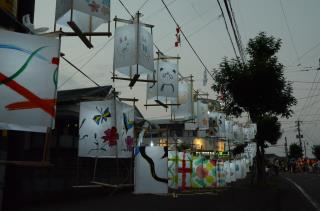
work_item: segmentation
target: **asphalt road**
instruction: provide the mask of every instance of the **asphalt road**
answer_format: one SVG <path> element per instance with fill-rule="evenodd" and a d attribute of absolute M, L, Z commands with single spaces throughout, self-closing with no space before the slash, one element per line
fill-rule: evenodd
<path fill-rule="evenodd" d="M 292 173 L 287 173 L 282 175 L 282 176 L 289 179 L 295 183 L 301 188 L 300 192 L 304 192 L 306 199 L 307 198 L 309 198 L 310 202 L 314 204 L 314 207 L 315 205 L 319 211 L 320 209 L 320 174 L 308 173 L 296 173 L 290 174 Z"/>
<path fill-rule="evenodd" d="M 70 211 L 74 210 L 79 211 L 94 211 L 105 210 L 116 211 L 120 210 L 155 211 L 173 210 L 177 211 L 181 210 L 185 211 L 188 210 L 192 211 L 201 210 L 224 210 L 249 211 L 247 210 L 284 211 L 291 210 L 295 211 L 316 210 L 312 206 L 298 190 L 292 184 L 282 177 L 276 177 L 269 180 L 269 184 L 265 187 L 258 187 L 250 185 L 250 178 L 238 181 L 227 188 L 216 190 L 212 190 L 208 193 L 188 194 L 182 194 L 175 198 L 170 195 L 165 196 L 155 195 L 135 195 L 128 192 L 117 192 L 112 195 L 105 195 L 98 197 L 83 197 L 70 200 L 56 200 L 54 201 L 50 199 L 44 203 L 36 203 L 14 209 L 15 211 L 19 210 L 28 211 L 65 211 Z"/>

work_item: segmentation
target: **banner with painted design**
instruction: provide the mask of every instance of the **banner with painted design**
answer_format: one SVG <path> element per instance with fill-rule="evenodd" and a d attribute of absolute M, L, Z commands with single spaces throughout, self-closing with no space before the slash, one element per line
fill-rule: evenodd
<path fill-rule="evenodd" d="M 78 157 L 131 157 L 134 144 L 134 138 L 133 134 L 134 130 L 134 108 L 124 103 L 112 100 L 108 100 L 104 101 L 97 101 L 81 102 L 80 105 L 79 128 L 79 142 Z"/>
<path fill-rule="evenodd" d="M 138 74 L 153 74 L 154 70 L 153 51 L 153 41 L 152 34 L 146 30 L 140 25 L 138 30 L 137 24 L 130 24 L 128 25 L 115 28 L 114 43 L 114 56 L 113 63 L 114 69 L 118 71 L 123 74 L 127 75 L 132 76 L 138 72 Z M 140 40 L 137 42 L 137 38 Z"/>
<path fill-rule="evenodd" d="M 102 24 L 110 21 L 110 0 L 56 0 L 56 8 L 55 19 L 58 24 L 62 25 L 67 26 L 67 22 L 71 20 L 71 9 L 73 9 L 73 15 L 72 19 L 77 25 L 81 30 L 83 32 L 90 32 L 94 31 Z"/>
<path fill-rule="evenodd" d="M 230 140 L 234 139 L 233 132 L 233 128 L 234 122 L 231 120 L 225 120 L 225 132 L 226 138 Z"/>
<path fill-rule="evenodd" d="M 217 174 L 217 187 L 224 187 L 226 185 L 226 181 L 224 169 L 224 161 L 222 160 L 218 160 L 217 162 L 217 166 L 216 170 Z"/>
<path fill-rule="evenodd" d="M 244 139 L 242 126 L 237 124 L 234 124 L 233 128 L 233 132 L 234 142 L 237 143 L 243 143 Z"/>
<path fill-rule="evenodd" d="M 193 157 L 192 169 L 193 167 L 192 178 L 192 187 L 195 188 L 199 188 L 216 187 L 217 185 L 217 176 L 216 161 L 207 159 L 201 156 L 195 156 L 196 157 Z"/>
<path fill-rule="evenodd" d="M 208 135 L 210 136 L 221 137 L 225 137 L 225 114 L 220 112 L 209 112 L 208 116 L 209 118 L 209 126 Z"/>
<path fill-rule="evenodd" d="M 158 81 L 156 83 L 148 82 L 147 85 L 147 99 L 157 99 L 163 102 L 169 101 L 171 102 L 175 102 L 178 97 L 178 64 L 168 60 L 164 60 L 160 59 L 155 62 L 156 68 L 156 72 L 153 74 L 148 74 L 148 80 L 154 80 Z"/>
<path fill-rule="evenodd" d="M 209 123 L 208 108 L 208 104 L 199 100 L 197 102 L 197 121 L 199 129 L 200 130 L 207 130 L 209 127 Z"/>
<path fill-rule="evenodd" d="M 192 84 L 190 80 L 188 79 L 180 79 L 178 85 L 178 100 L 172 102 L 177 103 L 181 104 L 178 106 L 171 106 L 171 115 L 172 113 L 174 119 L 181 119 L 186 120 L 193 119 L 194 115 L 193 112 L 193 105 L 192 88 Z"/>
<path fill-rule="evenodd" d="M 135 168 L 134 172 L 135 172 L 134 178 L 135 182 L 134 191 L 136 193 L 152 193 L 161 194 L 168 193 L 168 148 L 166 147 L 155 146 L 153 147 L 144 146 L 136 148 L 135 153 Z"/>
<path fill-rule="evenodd" d="M 236 173 L 236 167 L 235 162 L 237 161 L 234 160 L 232 161 L 230 161 L 230 176 L 231 182 L 235 182 L 237 180 Z"/>
<path fill-rule="evenodd" d="M 24 128 L 20 126 L 25 126 L 32 130 L 32 126 L 38 127 L 53 127 L 53 124 L 56 112 L 56 94 L 58 75 L 58 71 L 60 48 L 60 41 L 56 39 L 32 35 L 18 33 L 0 30 L 0 108 L 0 123 L 2 123 L 2 129 L 15 129 L 14 125 L 20 125 L 19 130 Z M 10 127 L 6 128 L 6 124 L 10 124 Z M 34 131 L 37 132 L 47 132 L 45 131 Z"/>
<path fill-rule="evenodd" d="M 231 183 L 231 176 L 230 163 L 229 161 L 225 161 L 224 163 L 224 167 L 225 181 L 227 183 Z"/>

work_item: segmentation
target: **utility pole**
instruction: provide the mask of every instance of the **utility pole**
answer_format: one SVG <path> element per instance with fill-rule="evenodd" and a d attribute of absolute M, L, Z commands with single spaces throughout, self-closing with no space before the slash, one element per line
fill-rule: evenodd
<path fill-rule="evenodd" d="M 299 144 L 302 150 L 302 143 L 301 138 L 303 138 L 303 135 L 301 135 L 300 123 L 301 123 L 303 122 L 299 120 L 295 122 L 297 123 L 297 125 L 298 135 L 295 137 L 299 139 Z"/>
<path fill-rule="evenodd" d="M 287 159 L 288 157 L 288 148 L 287 143 L 287 139 L 285 136 L 285 145 L 284 143 L 285 149 L 285 153 Z"/>
<path fill-rule="evenodd" d="M 307 158 L 306 146 L 306 142 L 304 140 L 304 150 L 305 154 L 304 152 L 305 158 Z M 307 142 L 307 144 L 308 144 L 308 143 Z"/>

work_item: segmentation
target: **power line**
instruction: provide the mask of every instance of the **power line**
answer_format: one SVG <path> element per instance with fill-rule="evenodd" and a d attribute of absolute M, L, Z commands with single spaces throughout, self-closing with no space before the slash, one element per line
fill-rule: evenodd
<path fill-rule="evenodd" d="M 139 7 L 138 11 L 142 11 L 141 10 L 149 1 L 150 0 L 145 0 L 143 4 Z"/>
<path fill-rule="evenodd" d="M 82 69 L 83 68 L 92 61 L 93 58 L 107 46 L 114 37 L 111 37 L 101 48 L 96 51 L 98 52 L 96 52 L 82 65 L 81 66 L 79 69 Z M 58 89 L 60 88 L 73 78 L 78 72 L 76 72 L 73 74 L 62 83 L 58 88 Z"/>
<path fill-rule="evenodd" d="M 101 86 L 97 83 L 91 78 L 82 71 L 67 59 L 63 56 L 60 57 L 63 59 L 73 67 L 79 72 L 87 78 L 97 86 L 99 87 Z"/>
<path fill-rule="evenodd" d="M 126 6 L 125 6 L 121 0 L 118 0 L 122 6 L 123 6 L 126 11 L 131 17 L 133 20 L 134 18 L 134 17 L 130 12 Z"/>
<path fill-rule="evenodd" d="M 230 31 L 229 31 L 228 27 L 224 14 L 223 10 L 219 1 L 220 0 L 217 0 L 217 2 L 221 11 L 224 21 L 226 29 L 227 32 L 232 46 L 234 53 L 237 59 L 238 57 L 238 55 L 237 55 L 233 41 L 231 37 Z"/>
<path fill-rule="evenodd" d="M 231 8 L 229 10 L 229 6 L 228 1 L 226 0 L 224 0 L 224 2 L 227 12 L 228 16 L 234 35 L 237 45 L 240 57 L 243 63 L 245 63 L 244 54 L 241 39 L 240 41 L 238 32 L 240 31 L 236 30 L 235 24 L 236 25 L 235 19 L 233 15 L 233 11 L 231 11 Z M 231 7 L 231 3 L 230 5 Z"/>
<path fill-rule="evenodd" d="M 180 29 L 181 33 L 183 36 L 185 40 L 186 40 L 190 47 L 193 51 L 196 56 L 205 69 L 205 71 L 207 71 L 212 78 L 213 79 L 214 79 L 213 75 L 208 69 L 196 51 L 184 33 L 182 29 Z M 169 14 L 175 23 L 178 28 L 179 26 L 179 25 L 173 16 L 171 12 L 164 1 L 165 0 L 161 0 Z"/>
<path fill-rule="evenodd" d="M 296 55 L 297 59 L 300 65 L 301 63 L 301 61 L 296 48 L 293 38 L 292 33 L 289 26 L 286 14 L 285 15 L 285 11 L 283 5 L 282 0 L 279 0 L 281 8 L 282 13 L 284 17 L 285 23 L 287 27 L 289 34 L 290 39 L 292 43 L 292 45 L 294 49 L 294 51 Z"/>

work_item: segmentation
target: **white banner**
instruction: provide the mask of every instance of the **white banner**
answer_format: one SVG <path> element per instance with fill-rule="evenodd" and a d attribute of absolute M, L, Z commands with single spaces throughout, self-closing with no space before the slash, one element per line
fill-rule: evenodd
<path fill-rule="evenodd" d="M 144 146 L 142 147 L 138 147 L 136 151 L 135 162 L 135 174 L 134 176 L 135 182 L 134 193 L 157 193 L 159 194 L 168 193 L 168 152 L 166 147 L 154 146 L 156 147 L 148 147 Z"/>
<path fill-rule="evenodd" d="M 73 0 L 73 9 L 80 11 L 91 16 L 94 16 L 102 19 L 106 22 L 110 20 L 110 0 Z"/>
<path fill-rule="evenodd" d="M 208 108 L 208 104 L 203 102 L 200 100 L 198 100 L 197 103 L 197 119 L 199 130 L 207 130 L 209 127 L 209 123 Z"/>
<path fill-rule="evenodd" d="M 124 26 L 115 28 L 114 47 L 114 59 L 113 64 L 115 69 L 122 73 L 126 75 L 132 76 L 137 73 L 137 64 L 138 66 L 138 74 L 151 74 L 154 72 L 153 51 L 153 39 L 151 34 L 142 27 L 140 26 L 138 31 L 137 28 L 137 24 L 132 24 Z M 139 37 L 139 41 L 137 43 L 137 36 Z"/>
<path fill-rule="evenodd" d="M 134 138 L 133 134 L 134 130 L 134 110 L 132 106 L 116 101 L 116 105 L 114 100 L 109 100 L 105 101 L 93 101 L 80 103 L 79 132 L 79 147 L 78 156 L 83 157 L 132 157 L 132 148 L 134 145 Z"/>
<path fill-rule="evenodd" d="M 192 113 L 193 107 L 192 86 L 191 81 L 190 81 L 187 79 L 183 79 L 179 81 L 178 86 L 178 103 L 181 105 L 177 106 L 172 106 L 171 108 L 171 112 L 173 116 L 174 119 L 182 119 L 186 120 L 191 119 L 194 117 L 193 111 Z"/>
<path fill-rule="evenodd" d="M 82 32 L 91 32 L 96 30 L 101 24 L 105 23 L 110 20 L 110 1 L 101 0 L 97 1 L 81 0 L 74 0 L 74 7 L 72 20 L 75 22 Z M 64 26 L 68 26 L 67 22 L 71 20 L 71 16 L 72 0 L 56 0 L 56 10 L 55 19 L 57 23 Z M 88 5 L 93 5 L 91 6 Z"/>
<path fill-rule="evenodd" d="M 163 60 L 159 60 L 155 62 L 156 67 L 155 79 L 152 74 L 151 76 L 149 73 L 148 78 L 150 80 L 154 79 L 158 82 L 154 83 L 148 82 L 147 85 L 147 99 L 158 99 L 164 102 L 168 100 L 171 102 L 176 102 L 176 100 L 178 96 L 178 65 L 175 63 L 168 61 Z"/>
<path fill-rule="evenodd" d="M 0 123 L 11 124 L 7 126 L 10 128 L 14 123 L 28 128 L 32 130 L 32 126 L 49 127 L 53 127 L 53 124 L 56 112 L 56 88 L 58 76 L 58 71 L 60 47 L 60 42 L 56 39 L 12 32 L 0 30 L 0 102 Z"/>

